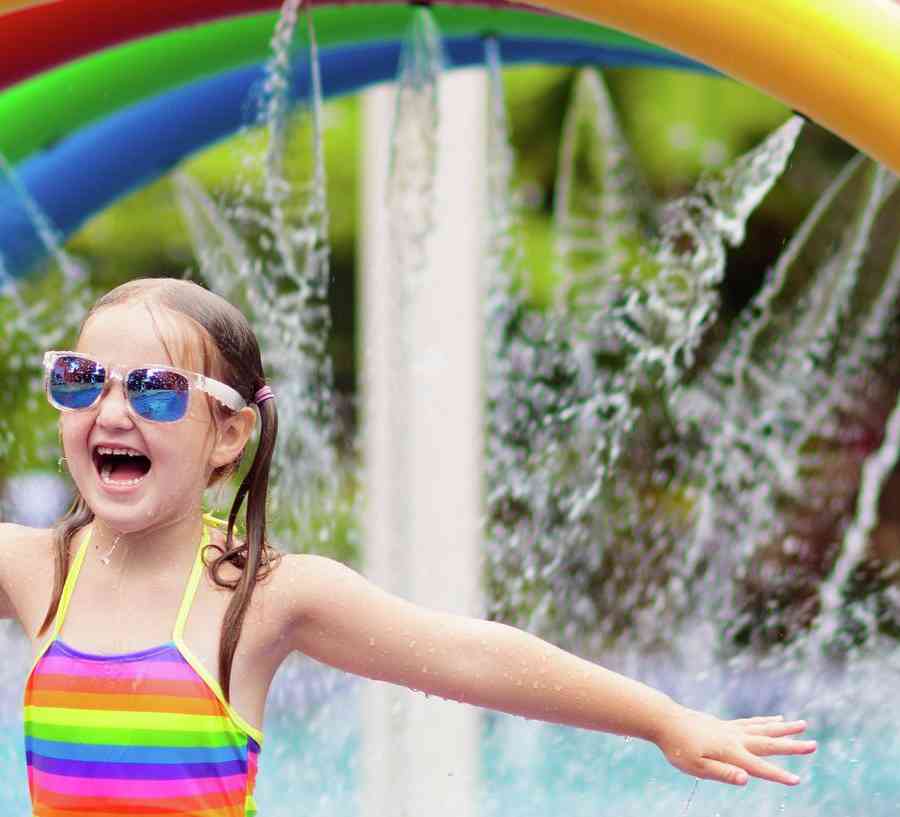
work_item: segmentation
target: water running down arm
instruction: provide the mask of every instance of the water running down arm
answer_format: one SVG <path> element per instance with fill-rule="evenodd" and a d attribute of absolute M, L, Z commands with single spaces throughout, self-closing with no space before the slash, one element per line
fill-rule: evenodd
<path fill-rule="evenodd" d="M 286 580 L 295 588 L 304 588 L 292 599 L 291 646 L 324 663 L 366 677 L 394 683 L 442 697 L 534 719 L 642 738 L 656 743 L 673 765 L 690 775 L 738 785 L 746 783 L 749 775 L 791 785 L 798 778 L 768 761 L 762 756 L 806 754 L 815 750 L 815 742 L 792 739 L 806 728 L 803 721 L 786 722 L 777 716 L 727 722 L 686 708 L 654 689 L 579 658 L 525 632 L 503 624 L 431 611 L 385 593 L 345 566 L 322 557 L 306 556 L 285 559 Z"/>

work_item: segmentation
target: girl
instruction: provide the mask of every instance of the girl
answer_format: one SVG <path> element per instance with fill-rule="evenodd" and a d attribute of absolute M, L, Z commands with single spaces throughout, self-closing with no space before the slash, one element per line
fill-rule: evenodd
<path fill-rule="evenodd" d="M 740 786 L 753 776 L 789 785 L 799 780 L 763 757 L 811 753 L 816 743 L 794 738 L 806 725 L 768 716 L 728 722 L 684 708 L 659 692 L 570 655 L 522 631 L 497 623 L 462 618 L 422 609 L 378 590 L 348 568 L 325 557 L 277 554 L 267 542 L 265 513 L 268 472 L 277 431 L 277 399 L 266 385 L 257 342 L 243 315 L 222 299 L 185 280 L 133 280 L 102 297 L 88 314 L 74 351 L 51 351 L 45 357 L 47 397 L 59 411 L 62 449 L 77 490 L 73 507 L 52 531 L 0 525 L 0 616 L 17 618 L 33 645 L 35 661 L 26 683 L 25 726 L 29 786 L 36 817 L 66 813 L 159 814 L 253 815 L 252 796 L 267 689 L 280 663 L 295 650 L 349 672 L 532 718 L 643 738 L 655 742 L 672 764 L 689 774 Z M 259 444 L 224 525 L 202 514 L 203 491 L 235 473 L 259 414 Z M 540 689 L 511 680 L 522 664 L 544 667 Z M 411 640 L 429 650 L 430 673 L 424 677 L 410 649 Z M 235 536 L 235 518 L 246 499 L 246 538 Z"/>

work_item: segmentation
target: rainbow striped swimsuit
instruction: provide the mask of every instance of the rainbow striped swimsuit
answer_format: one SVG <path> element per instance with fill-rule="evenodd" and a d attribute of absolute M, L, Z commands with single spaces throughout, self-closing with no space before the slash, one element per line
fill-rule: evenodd
<path fill-rule="evenodd" d="M 253 793 L 262 734 L 243 720 L 226 702 L 220 686 L 184 645 L 183 630 L 203 569 L 202 552 L 210 537 L 206 526 L 169 644 L 133 653 L 96 656 L 73 649 L 58 637 L 90 539 L 90 532 L 79 549 L 66 581 L 52 633 L 33 667 L 26 683 L 24 717 L 25 744 L 33 817 L 118 817 L 125 815 L 184 817 L 251 817 L 257 813 Z"/>

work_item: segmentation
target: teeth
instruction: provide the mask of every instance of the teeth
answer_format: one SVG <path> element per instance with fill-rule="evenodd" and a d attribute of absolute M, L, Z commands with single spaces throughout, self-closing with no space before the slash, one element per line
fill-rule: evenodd
<path fill-rule="evenodd" d="M 105 464 L 100 472 L 101 480 L 107 484 L 119 486 L 127 486 L 136 485 L 145 479 L 146 475 L 138 478 L 127 480 L 113 480 L 111 477 L 111 464 Z"/>
<path fill-rule="evenodd" d="M 123 487 L 136 485 L 143 481 L 147 475 L 145 474 L 140 477 L 126 480 L 122 479 L 115 480 L 111 478 L 112 463 L 106 462 L 101 465 L 100 472 L 101 481 L 106 484 Z M 107 456 L 112 455 L 136 457 L 146 457 L 142 453 L 132 449 L 115 447 L 99 446 L 95 449 L 95 453 L 101 456 Z"/>
<path fill-rule="evenodd" d="M 97 447 L 96 452 L 102 455 L 125 455 L 134 457 L 137 456 L 146 456 L 141 453 L 131 449 L 103 447 Z"/>

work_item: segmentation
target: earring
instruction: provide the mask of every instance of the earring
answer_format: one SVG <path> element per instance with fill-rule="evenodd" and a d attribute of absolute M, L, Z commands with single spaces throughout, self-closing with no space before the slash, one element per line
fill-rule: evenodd
<path fill-rule="evenodd" d="M 63 456 L 60 456 L 58 460 L 58 473 L 62 474 L 64 470 L 67 471 L 67 460 L 64 454 L 64 449 L 62 435 L 61 423 L 57 424 L 59 448 L 63 452 Z"/>

